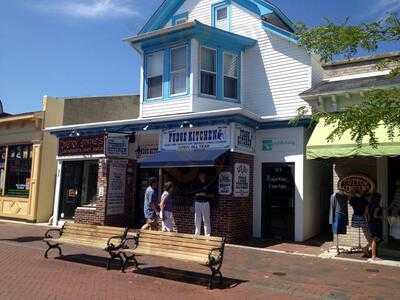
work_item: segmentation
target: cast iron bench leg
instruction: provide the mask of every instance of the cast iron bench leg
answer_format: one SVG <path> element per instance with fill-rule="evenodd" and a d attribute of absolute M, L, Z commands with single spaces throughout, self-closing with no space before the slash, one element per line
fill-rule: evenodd
<path fill-rule="evenodd" d="M 45 243 L 48 245 L 48 248 L 45 252 L 44 256 L 47 260 L 48 256 L 48 254 L 51 249 L 57 248 L 59 252 L 59 256 L 62 256 L 62 251 L 60 247 L 59 248 L 59 244 L 55 244 L 53 245 L 48 242 Z"/>

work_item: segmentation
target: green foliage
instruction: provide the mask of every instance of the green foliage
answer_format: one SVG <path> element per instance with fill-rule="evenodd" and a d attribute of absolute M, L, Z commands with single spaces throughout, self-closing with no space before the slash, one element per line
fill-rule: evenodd
<path fill-rule="evenodd" d="M 330 21 L 322 26 L 311 28 L 302 25 L 298 26 L 299 43 L 310 52 L 319 55 L 324 62 L 331 62 L 338 54 L 349 58 L 357 54 L 360 49 L 372 52 L 377 50 L 380 42 L 399 42 L 400 36 L 400 20 L 396 14 L 389 14 L 386 18 L 380 21 L 371 23 L 365 23 L 358 25 L 349 25 L 347 19 L 345 23 L 337 25 Z M 311 119 L 316 122 L 323 117 L 328 125 L 334 125 L 334 129 L 328 138 L 329 141 L 341 136 L 348 131 L 360 147 L 364 138 L 368 136 L 370 146 L 378 147 L 378 141 L 374 131 L 382 124 L 386 125 L 390 139 L 394 139 L 396 130 L 400 128 L 400 86 L 399 88 L 370 90 L 364 94 L 362 103 L 347 107 L 342 111 L 333 113 L 321 112 L 312 112 Z M 400 61 L 396 59 L 387 59 L 378 66 L 379 69 L 391 69 L 391 76 L 400 76 Z M 296 122 L 310 113 L 306 107 L 298 109 L 298 115 L 291 123 Z"/>

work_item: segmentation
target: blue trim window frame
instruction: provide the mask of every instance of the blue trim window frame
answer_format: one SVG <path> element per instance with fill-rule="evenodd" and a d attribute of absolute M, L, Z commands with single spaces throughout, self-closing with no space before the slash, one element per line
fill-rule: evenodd
<path fill-rule="evenodd" d="M 240 103 L 241 99 L 240 95 L 241 85 L 241 51 L 226 50 L 221 47 L 204 44 L 200 44 L 199 56 L 200 60 L 199 61 L 200 68 L 199 69 L 199 93 L 201 97 L 211 98 L 224 101 Z M 229 77 L 231 76 L 225 76 L 224 67 L 224 54 L 237 56 L 237 77 L 232 77 L 237 80 L 236 86 L 238 87 L 236 92 L 237 98 L 233 98 L 225 97 L 224 87 L 225 81 L 225 77 Z M 211 72 L 207 70 L 202 70 L 202 49 L 209 49 L 215 51 L 215 62 L 216 66 L 215 68 L 216 72 Z M 215 95 L 204 93 L 202 91 L 202 72 L 206 72 L 208 73 L 215 74 Z"/>
<path fill-rule="evenodd" d="M 240 97 L 241 65 L 241 53 L 239 52 L 227 51 L 223 51 L 222 56 L 222 74 L 223 76 L 221 84 L 222 88 L 222 93 L 224 100 L 235 102 L 240 102 Z M 225 89 L 226 85 L 226 81 L 230 81 L 236 85 L 236 90 L 230 92 L 235 94 L 237 97 L 229 97 L 226 93 Z M 226 72 L 225 63 L 225 56 L 232 56 L 232 62 L 231 60 L 232 65 L 228 68 L 228 72 Z"/>
<path fill-rule="evenodd" d="M 223 0 L 225 1 L 220 1 L 211 5 L 211 25 L 222 30 L 231 31 L 231 0 Z M 218 27 L 218 14 L 221 10 L 222 14 L 224 9 L 226 10 L 226 19 L 227 25 L 226 23 L 227 28 L 222 28 Z"/>
<path fill-rule="evenodd" d="M 181 24 L 188 22 L 188 12 L 183 12 L 185 13 L 178 14 L 173 16 L 172 19 L 172 24 L 173 26 Z"/>
<path fill-rule="evenodd" d="M 190 41 L 184 41 L 186 42 L 158 48 L 148 49 L 144 54 L 144 84 L 143 88 L 144 102 L 160 101 L 165 100 L 174 99 L 179 97 L 186 96 L 190 93 L 190 88 L 191 56 Z M 172 87 L 172 68 L 171 53 L 173 49 L 177 49 L 185 47 L 186 51 L 186 59 L 185 63 L 186 79 L 185 83 L 186 83 L 185 91 L 174 94 L 171 93 Z M 157 53 L 162 53 L 162 84 L 161 88 L 162 92 L 160 97 L 155 97 L 149 98 L 148 95 L 149 90 L 148 81 L 148 57 Z"/>

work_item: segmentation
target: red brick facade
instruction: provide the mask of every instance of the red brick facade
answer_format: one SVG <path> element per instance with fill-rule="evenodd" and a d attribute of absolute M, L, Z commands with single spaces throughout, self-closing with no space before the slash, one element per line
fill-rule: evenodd
<path fill-rule="evenodd" d="M 228 242 L 239 242 L 247 240 L 252 236 L 253 208 L 253 185 L 254 163 L 253 156 L 237 153 L 230 153 L 226 161 L 222 170 L 230 172 L 234 175 L 234 163 L 245 163 L 250 165 L 250 192 L 248 197 L 242 198 L 235 198 L 232 194 L 228 196 L 218 196 L 216 205 L 212 205 L 211 210 L 211 219 L 212 235 L 219 236 L 225 236 Z M 181 206 L 183 207 L 174 207 L 174 216 L 176 227 L 178 232 L 194 234 L 194 211 L 193 207 Z"/>
<path fill-rule="evenodd" d="M 252 233 L 253 211 L 253 190 L 254 160 L 253 156 L 237 153 L 229 153 L 220 171 L 227 171 L 234 175 L 234 167 L 235 163 L 244 163 L 250 165 L 250 179 L 249 196 L 240 198 L 233 196 L 233 190 L 231 195 L 221 195 L 217 197 L 216 202 L 211 208 L 211 213 L 212 235 L 219 236 L 225 236 L 228 242 L 239 242 L 247 240 L 251 237 Z M 96 208 L 78 208 L 75 213 L 75 222 L 89 224 L 115 226 L 131 226 L 134 222 L 137 165 L 135 161 L 129 161 L 127 171 L 125 206 L 125 213 L 121 215 L 117 215 L 107 216 L 107 190 L 110 159 L 99 159 L 98 190 L 101 191 L 97 198 Z M 194 233 L 194 211 L 193 207 L 187 206 L 174 206 L 174 215 L 177 231 L 184 233 Z"/>

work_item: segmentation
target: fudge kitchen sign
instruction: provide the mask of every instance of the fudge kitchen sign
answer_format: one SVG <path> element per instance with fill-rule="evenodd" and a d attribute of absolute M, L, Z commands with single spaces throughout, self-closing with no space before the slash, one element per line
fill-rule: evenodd
<path fill-rule="evenodd" d="M 248 127 L 240 125 L 241 124 L 235 124 L 234 131 L 235 137 L 235 149 L 241 151 L 247 152 L 250 153 L 254 153 L 255 151 L 255 137 L 254 130 Z"/>
<path fill-rule="evenodd" d="M 169 151 L 186 151 L 199 150 L 229 148 L 231 141 L 230 127 L 227 125 L 218 125 L 214 126 L 210 126 L 195 128 L 182 128 L 162 131 L 162 138 L 161 149 Z"/>

